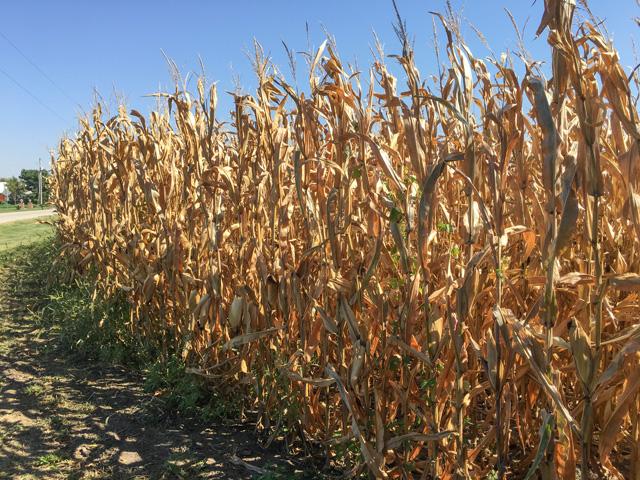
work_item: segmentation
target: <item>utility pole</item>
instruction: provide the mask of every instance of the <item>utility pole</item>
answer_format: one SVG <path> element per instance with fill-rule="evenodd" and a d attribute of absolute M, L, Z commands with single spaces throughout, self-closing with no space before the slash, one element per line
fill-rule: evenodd
<path fill-rule="evenodd" d="M 41 158 L 39 158 L 38 180 L 38 197 L 39 205 L 42 206 L 43 202 L 42 181 L 42 173 L 41 162 Z"/>

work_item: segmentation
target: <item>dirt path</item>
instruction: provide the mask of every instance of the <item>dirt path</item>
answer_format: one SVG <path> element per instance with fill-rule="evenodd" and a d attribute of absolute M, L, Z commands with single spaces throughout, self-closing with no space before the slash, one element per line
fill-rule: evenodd
<path fill-rule="evenodd" d="M 4 213 L 0 215 L 0 224 L 2 224 L 20 220 L 26 220 L 49 216 L 53 215 L 56 211 L 53 209 L 46 209 L 44 210 L 22 210 L 8 213 Z"/>
<path fill-rule="evenodd" d="M 25 285 L 12 293 L 3 280 L 0 290 L 0 479 L 182 479 L 315 478 L 296 470 L 296 466 L 276 452 L 263 450 L 257 443 L 253 427 L 249 425 L 218 425 L 207 428 L 184 424 L 177 419 L 159 415 L 154 407 L 155 398 L 141 390 L 141 379 L 124 370 L 108 366 L 71 359 L 56 346 L 56 337 L 37 324 L 37 316 L 30 312 L 31 298 L 37 295 L 33 286 Z M 16 273 L 1 271 L 3 279 Z"/>

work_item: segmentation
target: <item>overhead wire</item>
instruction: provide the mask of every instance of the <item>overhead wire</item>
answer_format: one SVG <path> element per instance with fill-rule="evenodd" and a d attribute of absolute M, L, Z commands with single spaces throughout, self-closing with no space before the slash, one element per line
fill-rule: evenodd
<path fill-rule="evenodd" d="M 55 116 L 64 122 L 67 122 L 63 116 L 58 113 L 58 112 L 48 105 L 11 75 L 0 67 L 0 72 L 8 78 L 12 82 L 32 98 L 36 102 Z"/>
<path fill-rule="evenodd" d="M 0 30 L 0 36 L 35 69 L 50 83 L 63 95 L 73 104 L 79 104 L 54 80 L 26 54 L 9 38 Z"/>

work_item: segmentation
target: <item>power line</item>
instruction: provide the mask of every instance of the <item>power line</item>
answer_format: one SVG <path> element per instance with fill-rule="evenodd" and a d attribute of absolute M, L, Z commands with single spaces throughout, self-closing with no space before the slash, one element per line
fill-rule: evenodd
<path fill-rule="evenodd" d="M 45 78 L 55 87 L 73 104 L 79 104 L 75 100 L 68 95 L 65 90 L 61 87 L 42 69 L 33 61 L 13 42 L 0 30 L 0 36 L 26 60 L 30 64 Z"/>
<path fill-rule="evenodd" d="M 67 121 L 56 111 L 45 103 L 38 97 L 34 94 L 27 88 L 18 81 L 12 76 L 0 67 L 0 73 L 4 74 L 7 78 L 31 97 L 35 101 L 54 115 L 64 122 Z"/>

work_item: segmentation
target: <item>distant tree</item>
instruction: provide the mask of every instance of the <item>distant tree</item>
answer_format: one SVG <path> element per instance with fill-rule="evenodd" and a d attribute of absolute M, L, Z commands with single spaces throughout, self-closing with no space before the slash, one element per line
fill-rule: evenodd
<path fill-rule="evenodd" d="M 20 174 L 19 179 L 24 182 L 25 188 L 24 197 L 25 201 L 31 201 L 35 203 L 38 201 L 38 169 L 23 169 Z M 42 174 L 43 202 L 46 203 L 49 198 L 49 185 L 48 178 L 50 173 L 46 170 L 42 170 Z"/>
<path fill-rule="evenodd" d="M 9 192 L 9 203 L 16 204 L 23 199 L 26 190 L 25 183 L 21 179 L 14 177 L 10 177 L 6 182 L 6 187 Z"/>

